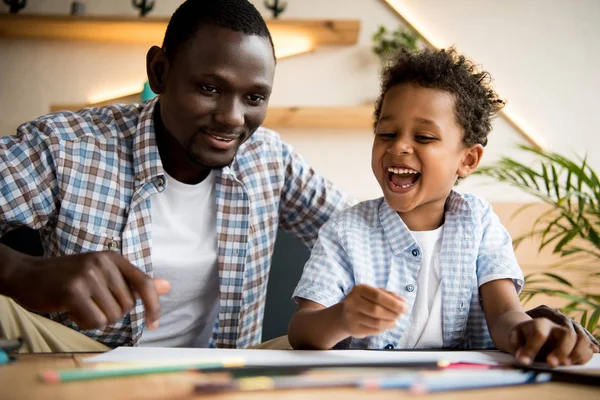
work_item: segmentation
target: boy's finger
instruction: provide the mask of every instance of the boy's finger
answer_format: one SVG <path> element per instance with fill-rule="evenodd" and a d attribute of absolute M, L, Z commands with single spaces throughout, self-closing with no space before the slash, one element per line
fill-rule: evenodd
<path fill-rule="evenodd" d="M 564 328 L 556 326 L 551 330 L 551 336 L 555 339 L 554 343 L 556 343 L 555 347 L 546 358 L 546 362 L 552 367 L 556 367 L 564 362 L 573 350 L 577 342 L 577 336 L 573 330 L 564 329 Z"/>
<path fill-rule="evenodd" d="M 593 349 L 594 345 L 591 344 L 587 336 L 577 335 L 577 341 L 571 353 L 567 359 L 566 365 L 571 365 L 584 364 L 592 358 L 594 353 Z"/>
<path fill-rule="evenodd" d="M 377 304 L 369 301 L 365 300 L 356 304 L 355 311 L 362 316 L 366 316 L 374 318 L 380 320 L 391 321 L 395 321 L 399 316 L 399 314 Z"/>
<path fill-rule="evenodd" d="M 391 294 L 390 294 L 384 290 L 373 288 L 371 288 L 375 290 L 370 290 L 361 292 L 361 297 L 371 302 L 381 306 L 389 310 L 398 315 L 405 312 L 407 307 L 406 302 L 401 301 Z"/>
<path fill-rule="evenodd" d="M 550 325 L 533 320 L 522 324 L 514 328 L 520 330 L 520 335 L 525 339 L 525 343 L 516 351 L 515 356 L 518 362 L 526 365 L 530 364 L 548 339 L 550 332 Z"/>

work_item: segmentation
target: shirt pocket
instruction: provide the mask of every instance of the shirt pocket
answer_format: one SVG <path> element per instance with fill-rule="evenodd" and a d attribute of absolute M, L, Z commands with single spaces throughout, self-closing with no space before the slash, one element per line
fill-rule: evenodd
<path fill-rule="evenodd" d="M 92 252 L 109 251 L 114 251 L 121 254 L 122 250 L 122 236 L 121 232 L 102 231 L 92 226 L 65 226 L 63 227 L 57 227 L 56 232 L 58 243 L 62 254 L 67 255 Z"/>

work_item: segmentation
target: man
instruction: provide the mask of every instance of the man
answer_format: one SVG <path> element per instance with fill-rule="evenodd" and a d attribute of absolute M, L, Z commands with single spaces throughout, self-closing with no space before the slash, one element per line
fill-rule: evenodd
<path fill-rule="evenodd" d="M 29 257 L 0 245 L 0 295 L 0 336 L 24 335 L 29 351 L 66 351 L 101 350 L 123 345 L 249 347 L 260 343 L 270 260 L 278 228 L 291 232 L 309 247 L 314 243 L 319 228 L 334 213 L 353 202 L 315 171 L 275 133 L 260 127 L 265 117 L 275 69 L 274 49 L 266 24 L 254 7 L 245 0 L 185 1 L 172 16 L 162 48 L 152 47 L 147 54 L 147 74 L 157 99 L 142 105 L 114 106 L 52 114 L 20 126 L 17 136 L 0 138 L 0 235 L 17 226 L 26 225 L 39 230 L 47 258 Z M 22 308 L 46 315 L 58 324 Z"/>

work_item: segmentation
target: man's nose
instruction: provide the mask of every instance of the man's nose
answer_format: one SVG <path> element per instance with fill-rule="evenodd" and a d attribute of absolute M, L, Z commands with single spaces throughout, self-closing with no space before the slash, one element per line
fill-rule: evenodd
<path fill-rule="evenodd" d="M 245 111 L 244 106 L 241 102 L 233 98 L 221 100 L 215 114 L 215 121 L 220 124 L 229 127 L 238 127 L 244 125 L 245 119 L 244 115 Z"/>

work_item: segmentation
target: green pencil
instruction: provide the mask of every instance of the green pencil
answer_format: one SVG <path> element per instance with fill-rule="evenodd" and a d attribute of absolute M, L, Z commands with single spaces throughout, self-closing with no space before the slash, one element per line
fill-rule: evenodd
<path fill-rule="evenodd" d="M 244 366 L 244 361 L 241 359 L 232 359 L 219 362 L 190 363 L 184 364 L 172 364 L 145 366 L 136 366 L 112 368 L 106 368 L 102 367 L 97 369 L 90 368 L 59 370 L 48 370 L 40 373 L 41 380 L 46 383 L 53 383 L 104 378 L 119 377 L 148 374 L 163 373 L 193 370 L 213 370 L 227 368 L 235 368 Z"/>

